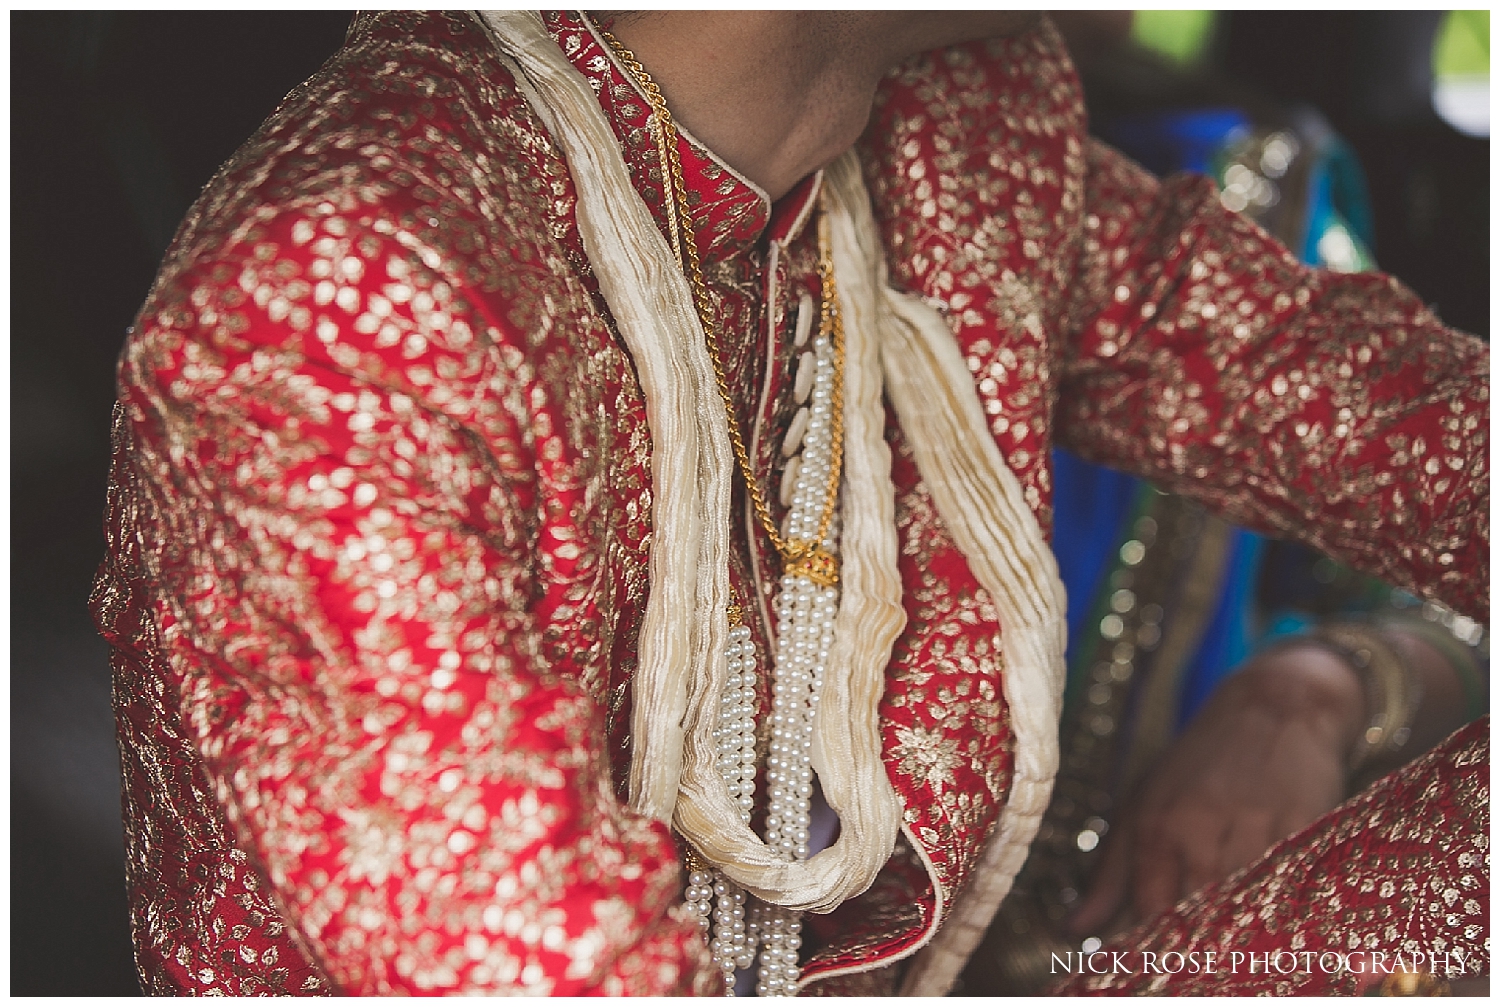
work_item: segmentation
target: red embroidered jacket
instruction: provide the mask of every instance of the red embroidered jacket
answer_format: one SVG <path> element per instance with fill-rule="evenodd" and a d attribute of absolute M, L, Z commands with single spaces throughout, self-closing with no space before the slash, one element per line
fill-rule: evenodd
<path fill-rule="evenodd" d="M 580 245 L 568 169 L 469 15 L 386 13 L 359 18 L 344 50 L 287 101 L 209 186 L 184 225 L 123 353 L 106 558 L 92 602 L 114 654 L 137 961 L 150 991 L 674 993 L 715 988 L 693 925 L 680 915 L 680 870 L 670 834 L 621 802 L 631 673 L 650 542 L 650 441 L 641 394 Z M 1446 329 L 1393 279 L 1312 272 L 1220 203 L 1207 180 L 1157 181 L 1086 135 L 1079 87 L 1055 31 L 1046 26 L 1021 37 L 923 55 L 888 76 L 861 150 L 894 284 L 922 294 L 951 321 L 997 441 L 1046 528 L 1053 442 L 1207 500 L 1239 522 L 1299 537 L 1340 558 L 1485 617 L 1487 585 L 1486 352 Z M 994 611 L 944 532 L 894 424 L 891 428 L 908 623 L 892 657 L 882 709 L 886 768 L 906 807 L 902 841 L 872 890 L 814 924 L 804 974 L 815 990 L 910 955 L 931 938 L 969 875 L 1006 796 L 1011 768 Z M 790 407 L 790 309 L 817 288 L 812 178 L 772 208 L 750 183 L 685 139 L 692 210 L 744 429 L 762 426 L 753 462 L 773 498 Z M 585 24 L 549 14 L 555 40 L 595 88 L 647 203 L 662 204 L 645 103 Z M 756 594 L 750 554 L 774 569 L 764 538 L 739 521 L 731 577 L 742 598 Z"/>

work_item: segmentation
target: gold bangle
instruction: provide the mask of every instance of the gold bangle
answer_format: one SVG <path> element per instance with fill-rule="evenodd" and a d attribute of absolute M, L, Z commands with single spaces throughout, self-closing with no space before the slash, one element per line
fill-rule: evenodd
<path fill-rule="evenodd" d="M 1364 683 L 1370 718 L 1350 753 L 1348 769 L 1352 772 L 1378 757 L 1399 753 L 1410 737 L 1411 728 L 1420 699 L 1420 689 L 1416 679 L 1400 655 L 1387 639 L 1372 626 L 1354 621 L 1320 625 L 1312 634 L 1312 639 L 1322 643 L 1343 656 L 1360 675 Z"/>
<path fill-rule="evenodd" d="M 1463 694 L 1465 723 L 1487 713 L 1489 689 L 1486 652 L 1481 646 L 1484 635 L 1482 631 L 1461 635 L 1438 621 L 1414 614 L 1399 612 L 1376 617 L 1376 623 L 1386 632 L 1396 631 L 1419 639 L 1441 655 L 1460 685 Z"/>

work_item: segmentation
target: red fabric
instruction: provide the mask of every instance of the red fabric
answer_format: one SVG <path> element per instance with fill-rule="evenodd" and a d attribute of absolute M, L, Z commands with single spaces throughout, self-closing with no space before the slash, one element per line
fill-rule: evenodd
<path fill-rule="evenodd" d="M 1094 962 L 1104 975 L 1087 975 L 1075 956 L 1076 975 L 1052 988 L 1053 995 L 1355 995 L 1398 969 L 1449 979 L 1489 974 L 1489 717 L 1475 721 L 1402 770 L 1384 778 L 1224 882 L 1204 888 L 1161 917 L 1109 942 Z"/>
<path fill-rule="evenodd" d="M 693 925 L 681 916 L 679 864 L 667 829 L 636 816 L 621 800 L 635 637 L 644 606 L 650 531 L 650 436 L 631 364 L 598 297 L 573 217 L 575 195 L 564 165 L 468 15 L 362 15 L 342 53 L 285 103 L 206 191 L 182 229 L 123 354 L 106 557 L 94 592 L 95 617 L 114 647 L 134 930 L 141 973 L 152 991 L 682 993 L 717 989 Z M 1485 355 L 1479 343 L 1443 330 L 1412 296 L 1384 278 L 1334 278 L 1306 270 L 1190 180 L 1161 186 L 1085 136 L 1079 89 L 1054 31 L 917 58 L 886 81 L 861 151 L 894 282 L 925 296 L 950 318 L 996 438 L 1046 526 L 1051 438 L 1205 498 L 1258 526 L 1287 530 L 1405 585 L 1435 590 L 1479 618 L 1486 592 Z M 964 886 L 1008 792 L 1011 758 L 995 612 L 947 537 L 893 424 L 898 527 L 908 624 L 895 650 L 881 712 L 887 770 L 906 807 L 903 845 L 871 891 L 836 915 L 804 973 L 813 978 L 880 968 L 917 949 Z M 817 295 L 814 238 L 785 203 L 776 215 L 741 178 L 684 141 L 694 217 L 743 425 L 764 424 L 753 462 L 774 497 L 779 444 L 792 415 L 788 329 L 801 294 Z M 647 204 L 661 206 L 644 106 L 579 22 L 549 15 L 556 41 L 597 89 Z M 730 580 L 747 604 L 772 561 L 762 537 L 737 521 Z"/>

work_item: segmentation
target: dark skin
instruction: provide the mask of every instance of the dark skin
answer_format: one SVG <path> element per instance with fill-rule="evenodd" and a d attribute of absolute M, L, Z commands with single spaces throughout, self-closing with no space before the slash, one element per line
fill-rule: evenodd
<path fill-rule="evenodd" d="M 788 11 L 662 11 L 619 16 L 610 30 L 633 52 L 660 87 L 674 116 L 687 130 L 776 201 L 807 175 L 825 166 L 853 145 L 868 121 L 878 82 L 889 69 L 915 53 L 981 38 L 1013 34 L 1036 23 L 1036 12 Z"/>

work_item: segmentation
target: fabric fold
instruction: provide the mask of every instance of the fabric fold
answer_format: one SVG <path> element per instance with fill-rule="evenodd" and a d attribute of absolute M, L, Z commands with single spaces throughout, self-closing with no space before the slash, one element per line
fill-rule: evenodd
<path fill-rule="evenodd" d="M 1063 677 L 1064 601 L 1056 565 L 1018 483 L 990 436 L 967 370 L 944 320 L 925 303 L 888 288 L 884 258 L 857 156 L 850 150 L 826 170 L 825 195 L 846 335 L 844 476 L 841 488 L 841 601 L 814 742 L 813 765 L 842 827 L 837 841 L 805 862 L 783 862 L 743 823 L 717 771 L 712 732 L 726 673 L 730 491 L 734 463 L 724 409 L 687 282 L 645 203 L 633 188 L 622 155 L 591 89 L 552 41 L 536 12 L 484 12 L 482 16 L 527 101 L 559 145 L 575 179 L 580 233 L 606 302 L 639 373 L 652 440 L 653 524 L 649 593 L 633 686 L 630 803 L 642 813 L 670 823 L 727 876 L 761 898 L 790 908 L 826 912 L 868 888 L 892 852 L 903 810 L 883 761 L 878 707 L 892 650 L 904 622 L 883 395 L 890 397 L 941 518 L 1000 613 L 1003 684 L 1017 742 L 1013 789 L 974 878 L 907 978 L 907 992 L 946 992 L 1018 871 L 1045 805 L 1058 760 L 1056 729 Z"/>
<path fill-rule="evenodd" d="M 591 89 L 553 43 L 536 12 L 483 12 L 482 16 L 529 104 L 562 150 L 577 187 L 579 229 L 606 303 L 638 369 L 652 437 L 653 525 L 649 594 L 633 686 L 630 803 L 642 813 L 671 823 L 730 878 L 768 902 L 825 913 L 869 887 L 893 849 L 901 809 L 881 760 L 877 712 L 891 647 L 900 626 L 893 525 L 870 500 L 893 499 L 888 454 L 854 466 L 858 483 L 851 486 L 846 468 L 843 498 L 857 500 L 841 540 L 844 563 L 854 553 L 855 580 L 843 584 L 839 622 L 847 626 L 832 662 L 834 687 L 824 698 L 820 723 L 837 725 L 831 738 L 818 731 L 819 748 L 842 754 L 821 760 L 820 777 L 841 820 L 840 839 L 806 862 L 783 862 L 743 823 L 718 774 L 712 734 L 717 703 L 727 677 L 723 646 L 727 635 L 729 490 L 733 464 L 726 418 L 689 288 L 650 212 L 631 184 L 623 157 Z M 846 422 L 860 431 L 862 456 L 880 436 L 878 354 L 870 347 L 859 352 L 869 374 L 853 379 L 861 394 L 846 397 Z M 884 586 L 884 629 L 873 633 L 864 627 L 866 582 Z"/>

